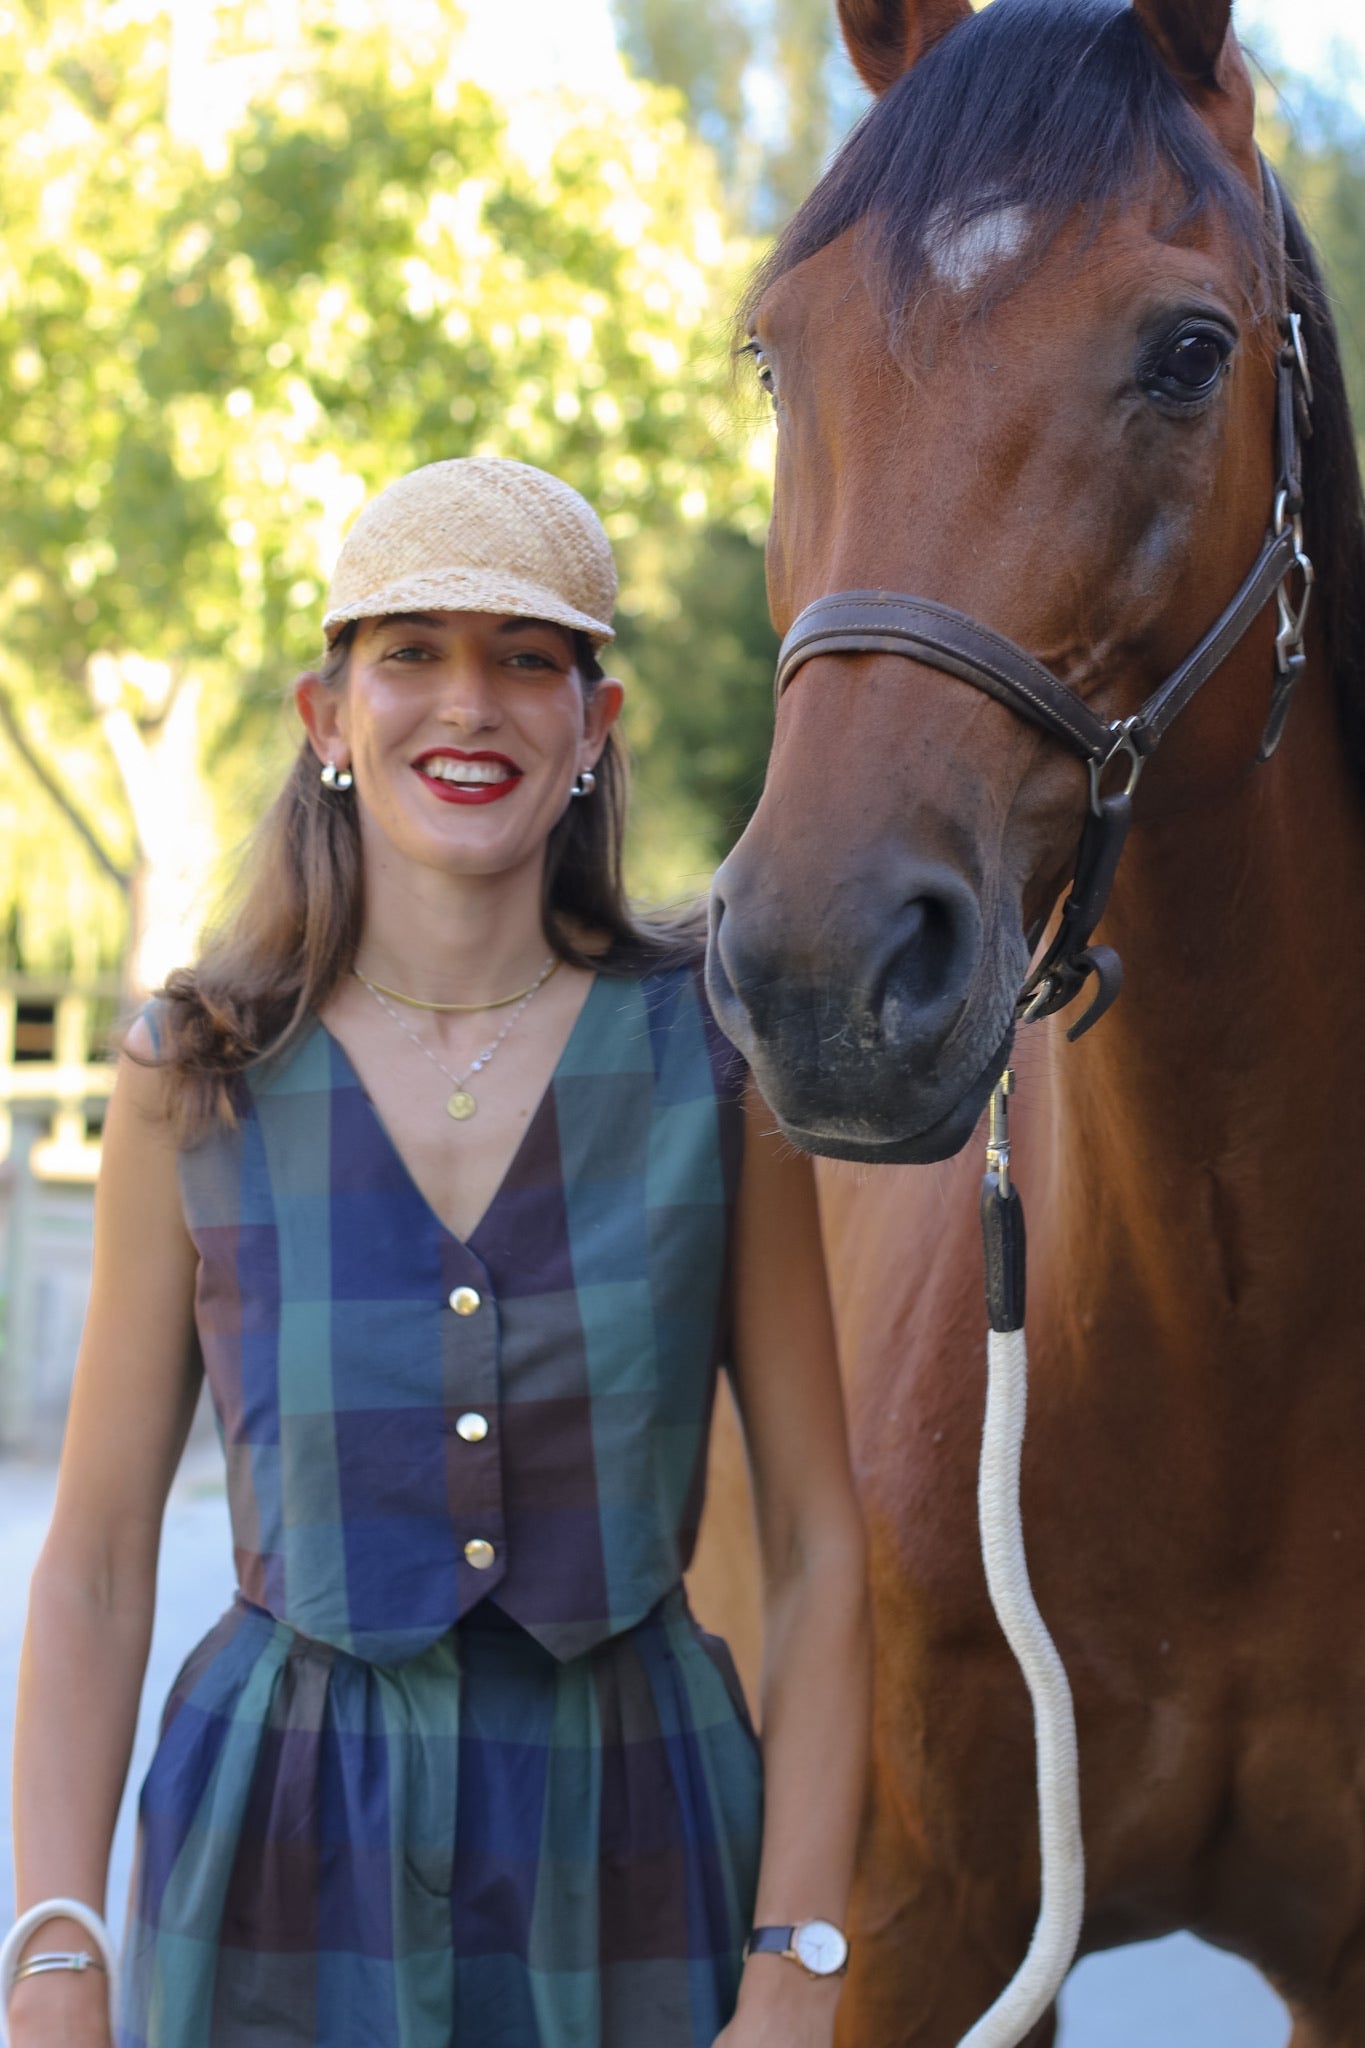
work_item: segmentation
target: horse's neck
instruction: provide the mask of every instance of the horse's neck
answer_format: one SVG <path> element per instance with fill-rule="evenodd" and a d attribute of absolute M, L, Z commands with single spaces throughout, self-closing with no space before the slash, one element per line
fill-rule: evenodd
<path fill-rule="evenodd" d="M 1133 831 L 1102 936 L 1118 947 L 1126 966 L 1123 998 L 1093 1034 L 1075 1047 L 1057 1042 L 1049 1071 L 1049 1189 L 1068 1265 L 1085 1256 L 1137 1276 L 1145 1299 L 1155 1285 L 1192 1325 L 1245 1318 L 1274 1342 L 1327 1287 L 1341 1288 L 1359 1258 L 1354 1183 L 1365 1154 L 1365 973 L 1365 813 L 1353 770 L 1343 756 L 1328 680 L 1320 673 L 1305 676 L 1280 754 L 1217 802 Z M 1255 688 L 1264 678 L 1227 675 L 1224 688 Z"/>

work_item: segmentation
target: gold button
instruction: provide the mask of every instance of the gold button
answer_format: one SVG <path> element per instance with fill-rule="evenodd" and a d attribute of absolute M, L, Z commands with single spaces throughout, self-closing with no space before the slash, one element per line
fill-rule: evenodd
<path fill-rule="evenodd" d="M 471 1567 L 481 1571 L 489 1569 L 495 1561 L 495 1551 L 493 1545 L 485 1539 L 472 1539 L 464 1545 L 464 1557 Z"/>
<path fill-rule="evenodd" d="M 490 1432 L 487 1418 L 478 1412 L 470 1411 L 459 1416 L 455 1424 L 456 1432 L 462 1440 L 470 1444 L 482 1442 Z"/>
<path fill-rule="evenodd" d="M 449 1297 L 449 1305 L 454 1312 L 462 1317 L 474 1314 L 481 1306 L 481 1295 L 474 1289 L 467 1286 L 460 1286 L 453 1290 Z"/>

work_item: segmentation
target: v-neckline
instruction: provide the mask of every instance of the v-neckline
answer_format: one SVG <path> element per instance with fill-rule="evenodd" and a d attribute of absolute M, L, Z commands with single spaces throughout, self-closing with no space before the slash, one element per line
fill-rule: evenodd
<path fill-rule="evenodd" d="M 315 1018 L 316 1025 L 330 1044 L 365 1103 L 380 1139 L 390 1154 L 412 1194 L 446 1239 L 468 1251 L 499 1205 L 550 1102 L 566 1060 L 608 976 L 596 970 L 548 1078 L 498 1182 L 473 1227 L 463 1236 L 451 1229 L 423 1191 L 343 1042 L 332 1032 L 320 1015 Z"/>

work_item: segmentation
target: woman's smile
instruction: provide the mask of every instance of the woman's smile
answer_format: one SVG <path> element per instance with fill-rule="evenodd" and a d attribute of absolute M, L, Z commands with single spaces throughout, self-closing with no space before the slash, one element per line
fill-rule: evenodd
<path fill-rule="evenodd" d="M 440 802 L 459 804 L 489 804 L 510 795 L 519 784 L 524 771 L 505 755 L 490 751 L 467 752 L 452 748 L 435 748 L 420 754 L 411 764 L 423 783 Z"/>

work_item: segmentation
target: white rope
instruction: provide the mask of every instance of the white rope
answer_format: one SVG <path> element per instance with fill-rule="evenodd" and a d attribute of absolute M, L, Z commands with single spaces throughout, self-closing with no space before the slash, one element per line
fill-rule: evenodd
<path fill-rule="evenodd" d="M 989 1333 L 988 1386 L 978 1497 L 982 1550 L 990 1596 L 999 1622 L 1027 1682 L 1034 1710 L 1041 1854 L 1041 1906 L 1030 1948 L 1015 1977 L 961 2041 L 960 2048 L 1016 2048 L 1053 2004 L 1074 1958 L 1082 1923 L 1085 1887 L 1074 1710 L 1065 1669 L 1034 1600 L 1027 1569 L 1020 1506 L 1020 1471 L 1027 1402 L 1027 1352 L 1023 1331 Z"/>

